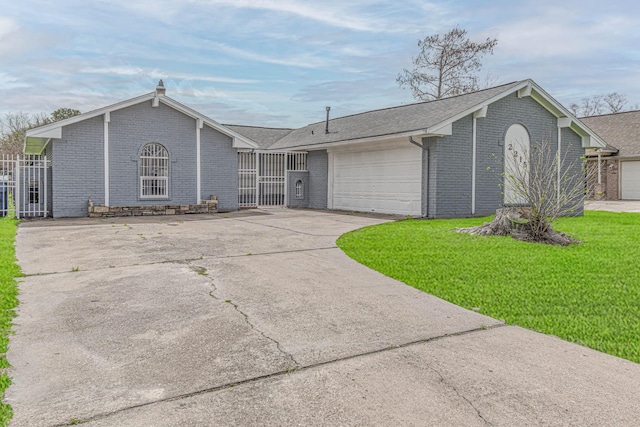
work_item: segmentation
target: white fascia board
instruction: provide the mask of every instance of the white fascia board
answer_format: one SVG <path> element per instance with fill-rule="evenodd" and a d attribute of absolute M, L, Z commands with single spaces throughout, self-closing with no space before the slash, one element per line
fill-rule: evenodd
<path fill-rule="evenodd" d="M 29 137 L 36 138 L 40 138 L 47 139 L 51 138 L 60 139 L 62 136 L 62 127 L 57 127 L 50 129 L 42 130 L 28 134 Z M 35 128 L 34 131 L 41 128 Z"/>
<path fill-rule="evenodd" d="M 401 133 L 354 139 L 331 142 L 313 144 L 309 144 L 289 147 L 284 148 L 280 147 L 267 148 L 265 151 L 302 151 L 309 150 L 311 151 L 355 144 L 370 143 L 381 142 L 393 140 L 400 138 L 406 138 L 412 136 L 426 137 L 431 136 L 441 136 L 439 135 L 428 134 L 427 130 L 422 129 L 420 130 L 412 131 Z"/>
<path fill-rule="evenodd" d="M 117 110 L 132 106 L 151 99 L 155 96 L 155 92 L 154 92 L 114 104 L 95 110 L 62 120 L 46 125 L 28 130 L 26 133 L 26 137 L 33 136 L 37 136 L 42 132 L 46 132 L 53 129 L 60 128 L 76 123 Z"/>
<path fill-rule="evenodd" d="M 529 85 L 536 84 L 531 80 L 524 80 L 517 85 L 488 99 L 461 112 L 449 118 L 444 121 L 433 126 L 429 129 L 438 129 L 447 125 L 451 125 L 458 120 L 471 114 L 473 114 L 487 107 L 491 104 Z"/>
<path fill-rule="evenodd" d="M 327 153 L 342 153 L 351 152 L 372 151 L 376 151 L 409 146 L 418 148 L 409 141 L 407 137 L 401 138 L 395 137 L 382 141 L 336 146 L 327 148 Z"/>
<path fill-rule="evenodd" d="M 563 118 L 572 119 L 569 128 L 582 137 L 582 144 L 583 148 L 592 147 L 606 147 L 606 143 L 594 132 L 581 122 L 568 110 L 561 104 L 554 99 L 539 86 L 534 82 L 532 82 L 533 87 L 532 98 L 558 118 Z"/>
<path fill-rule="evenodd" d="M 233 148 L 259 148 L 259 146 L 256 142 L 237 133 L 225 127 L 221 124 L 189 107 L 165 96 L 161 96 L 160 101 L 165 104 L 188 116 L 197 120 L 201 120 L 203 123 L 216 130 L 232 138 L 233 142 L 232 144 Z"/>

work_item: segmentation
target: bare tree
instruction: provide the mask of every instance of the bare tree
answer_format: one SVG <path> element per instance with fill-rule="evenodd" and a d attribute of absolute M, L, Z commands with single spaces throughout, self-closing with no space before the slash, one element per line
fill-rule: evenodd
<path fill-rule="evenodd" d="M 616 92 L 611 93 L 604 96 L 603 100 L 606 105 L 611 113 L 617 113 L 625 110 L 628 101 L 625 95 L 619 94 Z"/>
<path fill-rule="evenodd" d="M 616 92 L 612 92 L 604 95 L 594 95 L 590 97 L 582 98 L 580 104 L 574 103 L 569 106 L 570 110 L 578 117 L 586 117 L 604 114 L 615 113 L 626 111 L 628 102 L 627 97 L 624 95 Z"/>
<path fill-rule="evenodd" d="M 498 43 L 497 39 L 488 38 L 482 43 L 472 42 L 467 36 L 466 30 L 455 27 L 443 35 L 439 34 L 428 36 L 423 40 L 418 40 L 419 55 L 412 58 L 413 70 L 404 69 L 397 77 L 396 81 L 402 87 L 409 87 L 414 98 L 420 100 L 429 100 L 438 99 L 470 92 L 479 89 L 477 72 L 482 68 L 481 58 L 486 54 L 492 54 L 494 48 Z"/>
<path fill-rule="evenodd" d="M 23 112 L 11 113 L 6 114 L 4 119 L 0 119 L 0 153 L 5 154 L 21 154 L 23 150 L 24 141 L 26 130 L 41 126 L 80 114 L 80 111 L 68 108 L 60 108 L 48 115 L 44 113 L 32 114 L 28 114 Z"/>
<path fill-rule="evenodd" d="M 560 217 L 574 215 L 582 210 L 585 193 L 585 180 L 589 179 L 588 174 L 594 173 L 592 168 L 587 168 L 584 158 L 572 159 L 568 157 L 568 151 L 559 157 L 557 152 L 548 139 L 535 145 L 531 151 L 517 152 L 512 146 L 508 147 L 508 156 L 513 156 L 513 161 L 504 160 L 504 187 L 509 187 L 515 199 L 523 201 L 522 206 L 507 206 L 498 210 L 493 221 L 479 226 L 457 230 L 471 234 L 511 236 L 519 240 L 567 246 L 572 243 L 579 243 L 576 239 L 556 231 L 552 227 L 553 222 Z"/>

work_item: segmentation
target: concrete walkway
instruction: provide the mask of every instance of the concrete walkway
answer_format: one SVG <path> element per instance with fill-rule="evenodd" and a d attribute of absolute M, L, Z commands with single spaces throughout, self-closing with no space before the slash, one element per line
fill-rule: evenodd
<path fill-rule="evenodd" d="M 640 213 L 640 201 L 624 200 L 617 201 L 587 201 L 585 204 L 585 210 L 600 210 L 616 212 L 631 212 Z"/>
<path fill-rule="evenodd" d="M 501 322 L 458 307 L 386 277 L 350 260 L 334 245 L 337 237 L 350 230 L 383 222 L 388 218 L 278 209 L 202 217 L 123 220 L 69 220 L 21 224 L 18 234 L 17 255 L 26 276 L 20 284 L 20 304 L 8 355 L 13 383 L 5 397 L 14 409 L 13 426 L 54 426 L 81 420 L 91 426 L 340 425 L 637 425 L 640 413 L 640 365 Z"/>

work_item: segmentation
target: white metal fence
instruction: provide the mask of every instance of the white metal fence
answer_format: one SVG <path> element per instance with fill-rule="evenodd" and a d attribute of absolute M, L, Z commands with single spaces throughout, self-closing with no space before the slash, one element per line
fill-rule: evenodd
<path fill-rule="evenodd" d="M 287 171 L 306 171 L 306 152 L 278 152 L 242 151 L 238 153 L 239 207 L 274 206 L 284 205 L 287 195 Z"/>
<path fill-rule="evenodd" d="M 27 217 L 48 216 L 50 199 L 49 193 L 50 181 L 50 161 L 44 156 L 32 155 L 16 156 L 3 154 L 0 158 L 0 216 L 9 215 L 12 204 L 15 209 L 15 213 L 18 218 Z"/>

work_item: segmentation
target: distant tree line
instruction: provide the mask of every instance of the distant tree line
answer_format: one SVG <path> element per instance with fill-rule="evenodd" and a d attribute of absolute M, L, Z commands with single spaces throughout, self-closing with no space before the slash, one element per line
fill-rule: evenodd
<path fill-rule="evenodd" d="M 30 114 L 22 112 L 12 113 L 7 113 L 3 119 L 0 119 L 0 154 L 7 154 L 14 155 L 23 153 L 23 148 L 26 131 L 30 129 L 75 116 L 81 113 L 79 110 L 68 108 L 59 108 L 48 115 L 44 113 Z"/>

